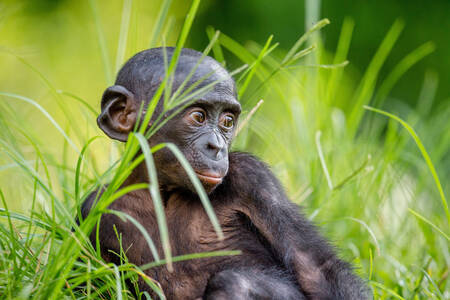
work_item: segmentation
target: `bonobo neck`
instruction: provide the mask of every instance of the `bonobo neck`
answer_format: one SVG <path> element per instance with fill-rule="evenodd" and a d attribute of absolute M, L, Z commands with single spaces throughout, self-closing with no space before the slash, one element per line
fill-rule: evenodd
<path fill-rule="evenodd" d="M 147 167 L 145 163 L 145 161 L 143 161 L 136 167 L 124 182 L 122 186 L 127 186 L 135 184 L 144 183 L 150 183 L 150 179 L 148 173 Z M 161 193 L 170 192 L 168 191 L 174 190 L 171 188 L 166 186 L 162 186 L 160 180 L 159 182 L 159 188 Z"/>
<path fill-rule="evenodd" d="M 149 183 L 149 178 L 147 168 L 144 161 L 140 163 L 137 167 L 133 169 L 132 173 L 128 176 L 126 180 L 124 181 L 123 186 L 128 186 L 134 184 L 145 183 Z"/>
<path fill-rule="evenodd" d="M 122 187 L 133 185 L 133 184 L 146 183 L 148 184 L 150 181 L 149 179 L 147 167 L 144 161 L 137 166 L 127 178 L 122 185 Z M 159 186 L 161 198 L 163 202 L 164 206 L 166 206 L 168 199 L 179 192 L 180 190 L 176 188 L 172 188 L 165 186 Z M 191 193 L 190 191 L 183 191 L 185 196 Z"/>

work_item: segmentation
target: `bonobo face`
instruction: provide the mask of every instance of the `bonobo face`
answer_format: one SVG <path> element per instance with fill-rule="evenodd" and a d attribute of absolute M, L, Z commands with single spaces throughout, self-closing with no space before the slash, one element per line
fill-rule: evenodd
<path fill-rule="evenodd" d="M 170 142 L 175 144 L 182 152 L 191 165 L 208 193 L 221 183 L 228 170 L 228 152 L 235 130 L 240 111 L 240 106 L 234 94 L 234 82 L 224 70 L 220 67 L 219 72 L 211 73 L 212 69 L 208 64 L 202 64 L 197 71 L 202 74 L 207 72 L 211 74 L 202 86 L 219 81 L 212 90 L 198 98 L 163 126 L 149 141 L 152 146 L 162 142 Z M 166 148 L 154 154 L 158 172 L 160 184 L 169 189 L 182 188 L 194 190 L 192 185 L 185 172 L 172 153 Z M 179 82 L 188 74 L 177 73 L 175 82 Z"/>
<path fill-rule="evenodd" d="M 185 86 L 184 91 L 194 84 L 197 86 L 190 93 L 214 83 L 212 87 L 202 94 L 198 95 L 190 105 L 181 104 L 176 108 L 165 113 L 163 119 L 167 117 L 182 106 L 186 106 L 150 137 L 149 142 L 150 146 L 168 142 L 176 145 L 181 151 L 189 162 L 208 193 L 212 192 L 222 181 L 228 170 L 228 153 L 241 108 L 236 96 L 234 81 L 223 67 L 209 56 L 196 66 L 201 54 L 184 48 L 179 59 L 172 86 L 172 92 L 177 90 L 191 71 L 196 68 L 193 76 Z M 137 118 L 136 115 L 141 102 L 152 97 L 165 75 L 164 62 L 160 56 L 164 55 L 160 48 L 145 51 L 138 54 L 127 62 L 119 73 L 115 86 L 108 88 L 103 95 L 102 104 L 102 112 L 98 119 L 99 127 L 111 138 L 126 141 L 128 134 L 134 127 Z M 158 178 L 161 188 L 165 190 L 184 189 L 195 190 L 186 173 L 181 165 L 169 149 L 164 148 L 154 153 L 155 164 L 158 172 Z M 162 112 L 162 102 L 160 102 L 151 122 Z"/>

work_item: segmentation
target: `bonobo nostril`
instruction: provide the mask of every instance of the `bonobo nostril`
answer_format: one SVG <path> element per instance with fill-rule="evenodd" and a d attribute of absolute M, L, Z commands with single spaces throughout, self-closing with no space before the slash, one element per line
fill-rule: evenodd
<path fill-rule="evenodd" d="M 206 143 L 206 149 L 208 154 L 211 155 L 211 154 L 215 157 L 216 157 L 221 153 L 224 148 L 226 144 L 224 140 L 221 136 L 219 136 L 214 132 L 212 132 L 208 137 Z"/>
<path fill-rule="evenodd" d="M 220 150 L 221 147 L 219 147 L 221 146 L 217 144 L 219 143 L 214 143 L 208 142 L 208 146 L 207 144 L 208 149 L 215 150 Z"/>

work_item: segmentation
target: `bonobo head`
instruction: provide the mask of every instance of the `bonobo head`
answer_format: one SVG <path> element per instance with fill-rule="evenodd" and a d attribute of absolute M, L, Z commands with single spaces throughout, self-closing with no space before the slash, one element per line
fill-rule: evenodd
<path fill-rule="evenodd" d="M 212 87 L 196 97 L 194 102 L 190 103 L 149 138 L 150 147 L 165 142 L 173 143 L 180 149 L 195 171 L 208 193 L 212 192 L 222 181 L 228 170 L 228 152 L 232 139 L 241 108 L 236 96 L 236 91 L 234 81 L 225 69 L 216 61 L 209 57 L 205 57 L 196 68 L 193 75 L 182 90 L 186 90 L 194 84 L 197 86 L 188 93 L 193 93 L 197 90 L 216 82 Z M 128 61 L 119 72 L 114 86 L 107 88 L 103 95 L 101 103 L 101 113 L 97 120 L 99 127 L 111 138 L 122 141 L 126 141 L 130 132 L 134 129 L 136 121 L 140 119 L 137 115 L 143 101 L 145 109 L 160 85 L 166 73 L 166 67 L 174 52 L 174 47 L 148 49 L 137 54 Z M 169 149 L 165 148 L 154 153 L 155 162 L 158 173 L 158 177 L 161 188 L 165 190 L 186 189 L 195 191 L 183 168 Z M 202 55 L 201 53 L 190 49 L 183 49 L 179 58 L 172 86 L 172 94 L 176 91 L 196 66 Z M 160 100 L 150 123 L 151 125 L 163 111 L 164 94 Z M 163 119 L 170 115 L 170 111 L 164 113 Z"/>

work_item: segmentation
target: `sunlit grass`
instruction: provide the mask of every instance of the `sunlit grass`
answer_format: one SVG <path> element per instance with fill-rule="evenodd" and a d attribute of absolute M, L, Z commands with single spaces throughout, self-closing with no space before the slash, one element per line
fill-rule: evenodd
<path fill-rule="evenodd" d="M 431 110 L 437 79 L 432 73 L 426 74 L 417 109 L 389 99 L 389 92 L 401 76 L 435 48 L 429 41 L 411 52 L 384 78 L 380 78 L 380 71 L 406 24 L 397 21 L 386 34 L 361 80 L 355 79 L 347 69 L 353 67 L 347 61 L 353 32 L 359 26 L 349 19 L 344 22 L 335 55 L 326 52 L 319 40 L 310 37 L 330 22 L 324 19 L 312 27 L 291 46 L 278 44 L 272 35 L 263 43 L 241 41 L 217 32 L 212 28 L 205 29 L 211 42 L 203 52 L 233 68 L 226 60 L 233 57 L 240 62 L 234 75 L 244 109 L 234 149 L 253 152 L 269 163 L 293 201 L 302 205 L 310 218 L 321 226 L 322 232 L 342 250 L 342 256 L 354 263 L 358 272 L 371 286 L 376 299 L 445 299 L 449 297 L 449 216 L 446 196 L 450 179 L 448 153 L 450 146 L 449 102 Z M 203 188 L 178 150 L 172 144 L 148 148 L 144 127 L 138 128 L 125 146 L 106 140 L 96 128 L 95 119 L 101 92 L 83 95 L 80 90 L 57 85 L 28 58 L 2 51 L 3 56 L 16 59 L 45 92 L 36 93 L 27 85 L 18 92 L 3 85 L 0 91 L 0 174 L 2 182 L 0 192 L 0 296 L 7 299 L 116 298 L 132 298 L 124 279 L 143 278 L 156 293 L 162 296 L 157 283 L 143 273 L 145 269 L 165 264 L 169 269 L 176 261 L 219 255 L 237 255 L 234 251 L 172 256 L 151 154 L 163 147 L 170 147 L 187 171 L 220 238 L 221 231 Z M 144 231 L 143 227 L 127 214 L 107 210 L 108 204 L 131 190 L 148 188 L 154 200 L 165 257 L 158 256 L 150 236 L 143 233 L 156 261 L 140 267 L 128 262 L 124 253 L 120 253 L 123 264 L 119 266 L 104 263 L 87 238 L 87 233 L 97 228 L 97 221 L 102 213 L 114 213 Z M 102 61 L 102 72 L 95 69 L 104 89 L 113 82 L 113 72 L 126 60 L 129 49 L 141 39 L 145 41 L 145 47 L 163 45 L 173 37 L 164 35 L 173 25 L 168 22 L 170 0 L 163 1 L 150 33 L 137 37 L 135 19 L 137 1 L 120 1 L 116 39 L 108 43 L 105 15 L 99 15 L 98 4 L 93 0 L 86 7 L 99 50 L 87 58 Z M 185 44 L 200 1 L 193 1 L 176 41 L 175 59 L 167 62 L 167 77 L 154 98 L 158 99 L 168 89 L 179 51 Z M 91 215 L 78 227 L 75 221 L 81 203 L 89 193 L 109 183 Z M 146 164 L 152 179 L 150 184 L 135 185 L 120 189 L 121 183 L 136 165 L 142 162 Z M 169 106 L 194 99 L 189 94 L 176 92 L 165 100 Z M 156 102 L 152 102 L 142 123 L 148 123 Z M 384 114 L 389 118 L 364 109 L 363 105 L 372 105 L 369 109 Z M 111 47 L 116 48 L 115 60 L 111 60 Z M 312 54 L 315 61 L 305 60 Z"/>

